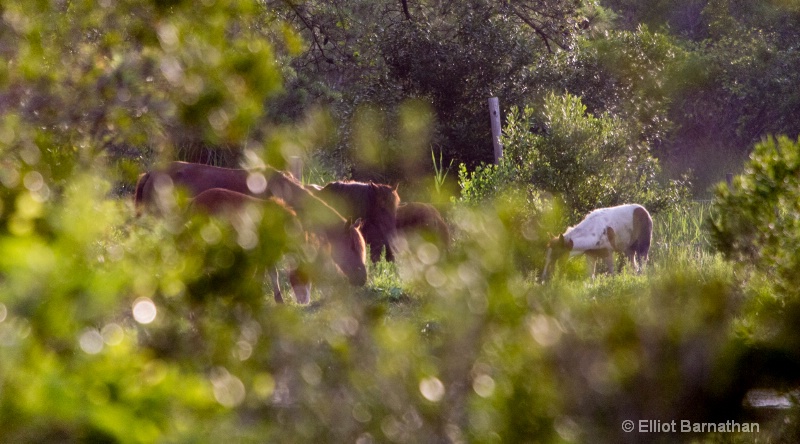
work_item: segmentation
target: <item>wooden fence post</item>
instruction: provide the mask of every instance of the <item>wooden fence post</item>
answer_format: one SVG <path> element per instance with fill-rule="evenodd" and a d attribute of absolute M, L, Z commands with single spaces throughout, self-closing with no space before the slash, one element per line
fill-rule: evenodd
<path fill-rule="evenodd" d="M 499 100 L 496 96 L 488 99 L 489 108 L 491 123 L 492 137 L 494 152 L 494 159 L 496 164 L 499 163 L 500 159 L 503 155 L 503 148 L 500 142 L 501 128 L 501 124 L 499 104 Z"/>

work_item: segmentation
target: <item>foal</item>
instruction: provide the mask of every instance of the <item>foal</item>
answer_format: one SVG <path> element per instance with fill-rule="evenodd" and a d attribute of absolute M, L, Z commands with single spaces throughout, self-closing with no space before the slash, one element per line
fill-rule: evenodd
<path fill-rule="evenodd" d="M 541 280 L 545 280 L 550 276 L 557 260 L 568 253 L 572 256 L 582 254 L 586 255 L 591 275 L 595 275 L 596 259 L 603 259 L 609 272 L 614 275 L 614 251 L 624 253 L 633 265 L 636 272 L 640 271 L 637 256 L 643 266 L 647 262 L 652 232 L 652 219 L 644 207 L 635 203 L 594 210 L 576 226 L 568 228 L 565 233 L 549 241 Z"/>
<path fill-rule="evenodd" d="M 240 232 L 250 219 L 247 213 L 250 208 L 256 209 L 262 212 L 261 217 L 281 217 L 285 220 L 298 226 L 298 231 L 303 231 L 295 212 L 286 206 L 281 200 L 273 198 L 263 200 L 225 189 L 217 188 L 212 188 L 201 193 L 194 198 L 190 205 L 190 212 L 194 213 L 201 212 L 221 217 L 227 220 Z M 302 264 L 296 264 L 289 272 L 289 278 L 297 303 L 306 304 L 310 302 L 310 282 L 308 272 L 304 270 Z M 269 273 L 276 303 L 284 303 L 278 280 L 278 270 L 276 266 L 270 265 Z M 307 234 L 303 236 L 305 241 L 309 240 Z"/>

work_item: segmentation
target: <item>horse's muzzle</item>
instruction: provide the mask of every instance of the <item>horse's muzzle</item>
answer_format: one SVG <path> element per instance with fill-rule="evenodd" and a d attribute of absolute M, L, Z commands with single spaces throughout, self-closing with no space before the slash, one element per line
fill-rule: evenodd
<path fill-rule="evenodd" d="M 363 286 L 366 284 L 367 278 L 366 272 L 362 273 L 350 274 L 349 277 L 349 281 L 351 285 L 356 286 Z"/>

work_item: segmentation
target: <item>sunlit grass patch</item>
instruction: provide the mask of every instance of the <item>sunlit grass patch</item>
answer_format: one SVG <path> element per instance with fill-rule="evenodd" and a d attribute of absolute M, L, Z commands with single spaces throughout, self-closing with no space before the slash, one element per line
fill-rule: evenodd
<path fill-rule="evenodd" d="M 368 264 L 368 278 L 367 287 L 385 292 L 390 297 L 398 297 L 403 292 L 402 283 L 399 277 L 396 263 L 387 261 L 384 254 L 381 256 L 381 260 L 375 263 Z"/>
<path fill-rule="evenodd" d="M 692 251 L 698 254 L 711 251 L 708 234 L 704 227 L 705 222 L 711 210 L 710 202 L 692 202 L 684 206 L 680 206 L 653 216 L 653 231 L 650 255 L 654 261 L 659 261 L 662 257 L 667 257 L 670 253 Z"/>

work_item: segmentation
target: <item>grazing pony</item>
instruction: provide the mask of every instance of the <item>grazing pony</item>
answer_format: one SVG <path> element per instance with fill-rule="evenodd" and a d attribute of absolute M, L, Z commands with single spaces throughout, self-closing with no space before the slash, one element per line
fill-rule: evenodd
<path fill-rule="evenodd" d="M 431 204 L 416 202 L 409 202 L 398 205 L 396 217 L 396 228 L 398 236 L 405 237 L 411 234 L 419 234 L 431 241 L 443 251 L 449 250 L 450 242 L 450 235 L 449 228 L 438 210 Z M 394 260 L 394 255 L 391 250 L 386 253 L 386 258 L 389 262 Z"/>
<path fill-rule="evenodd" d="M 552 239 L 548 244 L 545 264 L 541 280 L 546 280 L 550 275 L 557 260 L 568 253 L 572 256 L 582 254 L 586 255 L 590 273 L 594 277 L 596 260 L 602 257 L 610 274 L 614 274 L 613 252 L 624 252 L 636 271 L 640 271 L 637 256 L 642 266 L 646 264 L 651 241 L 652 219 L 644 207 L 637 204 L 629 204 L 594 210 L 577 225 L 569 228 L 565 233 Z"/>
<path fill-rule="evenodd" d="M 315 191 L 316 195 L 333 207 L 346 218 L 353 220 L 360 218 L 364 221 L 362 231 L 366 242 L 370 247 L 370 257 L 373 263 L 379 261 L 384 246 L 390 252 L 396 236 L 396 215 L 400 200 L 396 186 L 370 182 L 366 183 L 351 181 L 336 181 L 325 185 L 321 190 Z"/>
<path fill-rule="evenodd" d="M 140 175 L 135 189 L 134 202 L 137 215 L 141 214 L 144 209 L 159 212 L 164 212 L 166 204 L 162 200 L 164 195 L 172 192 L 175 187 L 183 187 L 191 198 L 206 190 L 213 188 L 222 188 L 253 196 L 263 195 L 266 181 L 262 173 L 259 179 L 258 173 L 240 169 L 225 168 L 193 163 L 175 161 L 170 163 L 164 169 L 146 172 Z"/>
<path fill-rule="evenodd" d="M 295 224 L 297 229 L 293 230 L 289 227 L 285 227 L 287 233 L 296 232 L 303 232 L 303 241 L 309 241 L 309 235 L 303 231 L 295 212 L 286 206 L 284 202 L 275 198 L 264 200 L 256 198 L 240 193 L 220 188 L 213 188 L 202 192 L 193 199 L 189 208 L 191 213 L 205 213 L 224 218 L 239 231 L 244 230 L 246 225 L 253 222 L 248 212 L 249 208 L 255 209 L 262 213 L 260 217 L 282 217 L 287 221 Z M 308 270 L 304 269 L 303 264 L 295 264 L 289 271 L 289 278 L 297 303 L 306 304 L 310 302 L 310 282 Z M 269 270 L 275 301 L 279 303 L 284 303 L 278 280 L 278 268 L 273 265 Z M 258 241 L 263 242 L 263 238 Z M 263 247 L 271 247 L 267 245 Z"/>
<path fill-rule="evenodd" d="M 184 188 L 192 198 L 211 188 L 220 188 L 263 199 L 276 196 L 294 210 L 305 229 L 317 235 L 331 246 L 331 256 L 342 272 L 348 277 L 351 284 L 359 286 L 364 285 L 367 279 L 364 238 L 361 233 L 361 223 L 356 220 L 350 223 L 332 208 L 303 187 L 293 178 L 271 167 L 255 170 L 224 168 L 207 165 L 182 162 L 172 162 L 163 169 L 142 174 L 137 184 L 134 200 L 138 215 L 144 207 L 162 211 L 166 205 L 162 196 L 169 195 L 175 187 Z"/>

